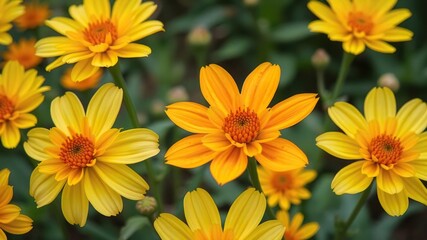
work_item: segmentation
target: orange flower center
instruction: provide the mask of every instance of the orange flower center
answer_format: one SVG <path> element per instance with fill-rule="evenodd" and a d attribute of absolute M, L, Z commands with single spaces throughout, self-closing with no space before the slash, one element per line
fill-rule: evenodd
<path fill-rule="evenodd" d="M 281 191 L 285 191 L 291 189 L 293 184 L 292 182 L 292 178 L 290 177 L 285 173 L 275 173 L 271 181 L 272 181 L 272 184 L 275 189 Z"/>
<path fill-rule="evenodd" d="M 348 22 L 349 26 L 351 27 L 353 31 L 360 32 L 364 32 L 365 34 L 369 34 L 373 27 L 373 23 L 372 22 L 371 17 L 360 11 L 356 11 L 358 12 L 351 12 L 349 13 Z"/>
<path fill-rule="evenodd" d="M 68 137 L 61 147 L 59 156 L 62 161 L 72 168 L 82 168 L 87 166 L 91 164 L 94 158 L 94 145 L 92 141 L 86 137 L 80 134 L 76 134 L 72 137 Z"/>
<path fill-rule="evenodd" d="M 227 230 L 223 232 L 220 226 L 218 225 L 213 225 L 210 230 L 206 229 L 199 229 L 194 232 L 194 235 L 193 240 L 231 240 L 235 239 L 234 234 L 231 230 Z"/>
<path fill-rule="evenodd" d="M 368 147 L 368 149 L 371 154 L 372 159 L 376 162 L 386 165 L 392 165 L 397 163 L 402 155 L 403 149 L 400 142 L 396 137 L 388 135 L 383 134 L 372 139 Z"/>
<path fill-rule="evenodd" d="M 103 43 L 111 44 L 112 43 L 116 40 L 118 35 L 117 32 L 116 26 L 109 20 L 104 20 L 106 21 L 97 21 L 93 23 L 90 23 L 89 25 L 83 32 L 85 36 L 87 41 L 88 41 L 94 45 L 97 45 Z"/>
<path fill-rule="evenodd" d="M 14 110 L 14 106 L 12 102 L 9 99 L 9 98 L 3 95 L 0 95 L 0 122 L 4 122 L 3 121 L 8 119 L 11 117 Z"/>
<path fill-rule="evenodd" d="M 252 141 L 257 137 L 260 127 L 260 122 L 256 113 L 252 110 L 247 109 L 242 111 L 240 108 L 236 111 L 231 113 L 225 118 L 223 128 L 224 133 L 228 133 L 233 140 L 239 143 L 248 143 Z"/>

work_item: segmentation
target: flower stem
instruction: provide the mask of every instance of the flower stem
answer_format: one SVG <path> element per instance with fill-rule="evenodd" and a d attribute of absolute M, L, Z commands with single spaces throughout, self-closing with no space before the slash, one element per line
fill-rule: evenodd
<path fill-rule="evenodd" d="M 259 179 L 257 169 L 257 163 L 255 159 L 250 157 L 248 165 L 248 170 L 251 181 L 254 188 L 260 192 L 263 193 L 261 185 Z M 270 208 L 268 204 L 267 205 L 267 214 L 268 218 L 273 219 L 275 219 L 276 218 L 274 214 L 272 209 Z"/>
<path fill-rule="evenodd" d="M 125 105 L 134 128 L 140 128 L 136 112 L 136 109 L 130 97 L 128 89 L 120 69 L 119 62 L 115 66 L 107 68 L 113 77 L 114 81 L 123 91 Z M 144 163 L 147 171 L 148 177 L 153 194 L 157 202 L 158 206 L 158 209 L 161 213 L 163 210 L 163 205 L 158 187 L 157 181 L 155 177 L 153 167 L 150 160 L 145 160 Z"/>
<path fill-rule="evenodd" d="M 336 231 L 335 240 L 341 240 L 345 238 L 347 233 L 348 228 L 349 228 L 357 216 L 361 209 L 365 203 L 368 197 L 373 184 L 370 184 L 370 185 L 362 194 L 357 204 L 353 210 L 350 216 L 347 220 L 347 221 L 341 224 L 337 224 L 336 229 Z"/>
<path fill-rule="evenodd" d="M 343 59 L 341 63 L 341 64 L 337 80 L 336 80 L 334 89 L 333 90 L 331 97 L 330 97 L 328 102 L 328 106 L 330 106 L 336 101 L 337 97 L 341 94 L 342 88 L 344 84 L 350 65 L 356 56 L 350 53 L 344 52 Z"/>

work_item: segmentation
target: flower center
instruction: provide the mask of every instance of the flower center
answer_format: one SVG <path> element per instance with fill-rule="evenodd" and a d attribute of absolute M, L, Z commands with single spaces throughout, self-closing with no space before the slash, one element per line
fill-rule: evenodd
<path fill-rule="evenodd" d="M 276 190 L 283 191 L 290 190 L 288 189 L 292 188 L 292 178 L 290 177 L 285 173 L 275 173 L 271 181 L 273 186 Z"/>
<path fill-rule="evenodd" d="M 97 21 L 89 24 L 89 25 L 83 32 L 87 41 L 88 41 L 94 45 L 97 45 L 103 43 L 111 44 L 112 43 L 117 39 L 117 30 L 115 25 L 109 20 L 104 20 L 106 21 Z"/>
<path fill-rule="evenodd" d="M 228 133 L 233 140 L 239 143 L 248 143 L 252 141 L 257 137 L 260 126 L 260 122 L 256 113 L 252 110 L 247 109 L 242 111 L 240 108 L 238 110 L 229 114 L 225 119 L 223 127 L 223 132 Z"/>
<path fill-rule="evenodd" d="M 86 137 L 80 134 L 76 134 L 72 137 L 68 137 L 61 147 L 59 156 L 62 161 L 72 168 L 82 168 L 87 166 L 91 164 L 94 158 L 94 146 L 93 142 Z"/>
<path fill-rule="evenodd" d="M 199 229 L 194 232 L 194 235 L 193 240 L 233 240 L 235 239 L 234 234 L 231 230 L 227 230 L 223 232 L 220 226 L 218 225 L 214 225 L 209 229 Z"/>
<path fill-rule="evenodd" d="M 349 26 L 351 27 L 353 31 L 360 32 L 364 32 L 365 34 L 369 34 L 373 27 L 373 24 L 371 18 L 364 13 L 360 11 L 356 11 L 358 12 L 351 12 L 349 13 L 348 22 Z"/>
<path fill-rule="evenodd" d="M 1 95 L 0 96 L 0 122 L 2 122 L 10 118 L 14 110 L 14 106 L 7 96 Z"/>
<path fill-rule="evenodd" d="M 371 154 L 372 159 L 376 162 L 386 165 L 392 165 L 397 163 L 402 155 L 403 149 L 400 142 L 396 137 L 388 135 L 383 134 L 372 139 L 368 147 L 368 149 Z"/>

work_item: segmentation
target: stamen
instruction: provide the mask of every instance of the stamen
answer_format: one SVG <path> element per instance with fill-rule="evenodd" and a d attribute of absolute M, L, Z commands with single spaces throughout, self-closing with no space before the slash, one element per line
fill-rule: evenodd
<path fill-rule="evenodd" d="M 14 110 L 14 106 L 7 96 L 1 95 L 0 96 L 0 122 L 3 122 L 8 119 L 12 116 Z"/>
<path fill-rule="evenodd" d="M 116 27 L 110 20 L 106 20 L 104 21 L 97 21 L 89 24 L 89 25 L 83 32 L 85 36 L 87 41 L 88 41 L 94 45 L 97 45 L 103 43 L 111 44 L 112 43 L 116 40 L 118 36 Z"/>
<path fill-rule="evenodd" d="M 374 161 L 388 166 L 391 165 L 396 164 L 399 160 L 402 154 L 403 150 L 400 140 L 393 136 L 383 134 L 372 139 L 368 147 L 369 152 L 371 153 L 371 157 Z"/>
<path fill-rule="evenodd" d="M 247 109 L 243 110 L 239 108 L 238 110 L 229 114 L 225 119 L 223 127 L 223 132 L 230 134 L 231 138 L 235 141 L 239 143 L 248 143 L 252 141 L 257 137 L 260 127 L 260 122 L 256 113 L 252 110 Z"/>
<path fill-rule="evenodd" d="M 92 141 L 86 137 L 80 134 L 76 134 L 72 137 L 68 137 L 66 141 L 62 145 L 60 149 L 60 159 L 72 168 L 82 168 L 90 165 L 94 158 L 93 153 L 94 155 L 94 145 Z"/>

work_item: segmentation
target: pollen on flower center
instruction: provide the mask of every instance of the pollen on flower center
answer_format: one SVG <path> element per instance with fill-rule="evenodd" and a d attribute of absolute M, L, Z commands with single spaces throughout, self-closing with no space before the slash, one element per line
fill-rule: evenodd
<path fill-rule="evenodd" d="M 60 159 L 72 168 L 80 168 L 85 167 L 91 164 L 94 158 L 94 145 L 92 141 L 86 137 L 80 134 L 77 134 L 72 137 L 68 137 L 66 141 L 62 145 L 60 149 Z"/>
<path fill-rule="evenodd" d="M 87 41 L 88 41 L 94 45 L 97 45 L 103 43 L 111 44 L 112 43 L 116 40 L 118 35 L 116 26 L 109 20 L 104 20 L 106 21 L 97 21 L 89 24 L 89 25 L 83 32 Z"/>
<path fill-rule="evenodd" d="M 224 133 L 228 133 L 233 140 L 239 143 L 248 143 L 252 141 L 257 137 L 260 127 L 260 122 L 258 117 L 256 113 L 252 110 L 247 109 L 243 110 L 239 109 L 236 111 L 231 113 L 225 118 L 223 128 Z"/>
<path fill-rule="evenodd" d="M 11 117 L 12 114 L 14 110 L 14 106 L 7 96 L 1 95 L 0 96 L 0 122 L 1 122 Z"/>
<path fill-rule="evenodd" d="M 360 32 L 364 32 L 365 34 L 369 34 L 371 31 L 373 27 L 373 24 L 370 16 L 368 16 L 364 13 L 360 11 L 356 11 L 358 12 L 350 12 L 348 18 L 348 24 L 352 29 L 353 31 Z"/>
<path fill-rule="evenodd" d="M 371 154 L 372 159 L 377 162 L 381 164 L 387 165 L 392 165 L 397 163 L 401 156 L 403 151 L 403 147 L 401 146 L 401 142 L 396 137 L 388 135 L 383 134 L 376 137 L 372 139 L 368 147 L 368 149 Z"/>
<path fill-rule="evenodd" d="M 272 182 L 272 186 L 277 190 L 281 191 L 285 191 L 291 188 L 292 188 L 292 178 L 288 177 L 286 174 L 280 173 L 275 173 L 271 180 Z"/>

